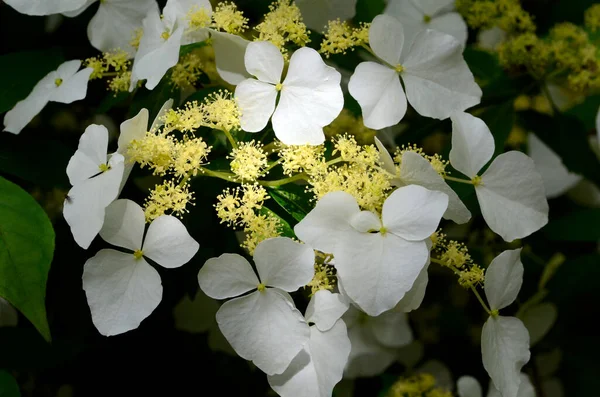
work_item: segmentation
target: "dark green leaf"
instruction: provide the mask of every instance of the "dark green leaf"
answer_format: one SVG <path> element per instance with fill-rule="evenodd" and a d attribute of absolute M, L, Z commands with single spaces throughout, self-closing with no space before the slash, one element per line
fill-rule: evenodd
<path fill-rule="evenodd" d="M 19 387 L 15 379 L 7 372 L 3 370 L 0 370 L 0 397 L 19 397 L 21 396 L 20 392 Z"/>
<path fill-rule="evenodd" d="M 596 241 L 600 240 L 600 209 L 587 209 L 575 211 L 557 219 L 553 219 L 543 230 L 546 237 L 552 240 L 577 241 Z"/>
<path fill-rule="evenodd" d="M 503 71 L 499 64 L 497 57 L 493 54 L 487 51 L 475 49 L 471 47 L 467 47 L 463 54 L 465 60 L 474 76 L 478 80 L 478 84 L 482 85 L 495 79 L 503 73 Z"/>
<path fill-rule="evenodd" d="M 0 177 L 0 295 L 6 299 L 29 319 L 46 340 L 50 341 L 51 337 L 46 317 L 45 300 L 47 278 L 54 251 L 54 244 L 55 236 L 51 223 L 44 211 L 32 197 L 18 186 Z"/>
<path fill-rule="evenodd" d="M 385 0 L 358 0 L 356 4 L 356 15 L 354 19 L 355 23 L 364 22 L 371 22 L 377 15 L 382 14 L 385 8 Z"/>
<path fill-rule="evenodd" d="M 205 39 L 205 41 L 193 43 L 181 46 L 180 48 L 180 52 L 179 54 L 180 58 L 188 54 L 197 49 L 204 47 L 208 45 L 208 43 Z"/>
<path fill-rule="evenodd" d="M 263 205 L 259 212 L 264 215 L 278 219 L 281 225 L 280 232 L 282 236 L 292 238 L 296 238 L 293 230 L 289 223 L 273 211 Z"/>
<path fill-rule="evenodd" d="M 112 108 L 117 105 L 125 101 L 129 97 L 130 93 L 128 92 L 120 92 L 116 94 L 111 91 L 106 96 L 102 101 L 96 110 L 97 114 L 105 113 Z"/>
<path fill-rule="evenodd" d="M 312 208 L 310 204 L 310 195 L 305 192 L 305 188 L 302 186 L 290 184 L 275 188 L 268 188 L 267 190 L 274 201 L 297 221 L 301 221 Z"/>

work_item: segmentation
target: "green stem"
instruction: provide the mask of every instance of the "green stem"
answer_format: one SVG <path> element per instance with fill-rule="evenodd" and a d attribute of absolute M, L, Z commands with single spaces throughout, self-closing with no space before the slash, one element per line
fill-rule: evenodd
<path fill-rule="evenodd" d="M 276 161 L 275 161 L 266 167 L 264 171 L 265 173 L 267 172 L 276 166 L 282 163 L 283 161 L 283 159 L 281 158 Z"/>
<path fill-rule="evenodd" d="M 300 173 L 290 177 L 277 180 L 267 181 L 257 181 L 260 185 L 270 187 L 277 187 L 286 184 L 294 182 L 299 180 L 306 179 L 306 174 L 304 173 Z"/>
<path fill-rule="evenodd" d="M 232 146 L 233 149 L 237 149 L 238 147 L 237 143 L 231 134 L 228 130 L 223 129 L 223 131 L 225 134 L 227 138 Z"/>
<path fill-rule="evenodd" d="M 473 185 L 473 181 L 469 180 L 458 178 L 447 176 L 443 176 L 444 179 L 456 182 Z"/>
<path fill-rule="evenodd" d="M 221 179 L 231 182 L 238 182 L 235 174 L 218 171 L 213 171 L 206 168 L 201 168 L 201 171 L 204 175 Z"/>
<path fill-rule="evenodd" d="M 268 144 L 263 147 L 263 151 L 268 154 L 270 154 L 270 152 L 274 152 L 277 151 L 278 146 L 278 142 L 276 141 L 274 141 Z"/>

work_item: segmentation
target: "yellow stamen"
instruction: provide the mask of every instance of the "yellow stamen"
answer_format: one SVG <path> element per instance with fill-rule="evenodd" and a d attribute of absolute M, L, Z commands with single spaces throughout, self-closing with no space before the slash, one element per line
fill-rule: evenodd
<path fill-rule="evenodd" d="M 277 91 L 281 91 L 283 87 L 284 86 L 280 83 L 277 83 L 275 86 L 275 87 Z"/>
<path fill-rule="evenodd" d="M 264 284 L 260 283 L 257 285 L 257 289 L 259 292 L 263 292 L 266 288 L 266 286 Z"/>
<path fill-rule="evenodd" d="M 397 64 L 394 69 L 397 73 L 400 73 L 404 71 L 404 67 L 400 64 Z"/>
<path fill-rule="evenodd" d="M 481 185 L 482 184 L 482 180 L 481 176 L 476 175 L 476 176 L 471 179 L 472 184 L 475 186 Z"/>
<path fill-rule="evenodd" d="M 168 40 L 170 36 L 170 32 L 167 30 L 166 30 L 161 34 L 161 38 L 165 40 Z"/>
<path fill-rule="evenodd" d="M 104 163 L 99 165 L 99 168 L 101 172 L 105 172 L 109 170 L 110 170 L 110 166 L 108 164 L 104 164 Z"/>
<path fill-rule="evenodd" d="M 55 80 L 55 85 L 58 87 L 63 83 L 63 79 L 59 78 L 58 78 L 56 79 Z"/>
<path fill-rule="evenodd" d="M 432 17 L 428 15 L 424 15 L 423 20 L 424 23 L 430 23 L 432 19 Z"/>
<path fill-rule="evenodd" d="M 141 259 L 143 256 L 143 251 L 138 249 L 139 250 L 135 250 L 133 254 L 134 258 L 137 260 Z"/>

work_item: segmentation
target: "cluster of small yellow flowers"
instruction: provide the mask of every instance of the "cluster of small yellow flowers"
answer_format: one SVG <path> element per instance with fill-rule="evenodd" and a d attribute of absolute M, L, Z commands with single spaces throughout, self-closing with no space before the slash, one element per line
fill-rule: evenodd
<path fill-rule="evenodd" d="M 310 41 L 306 25 L 303 23 L 301 13 L 298 7 L 290 0 L 278 0 L 269 6 L 269 11 L 264 17 L 263 21 L 254 28 L 260 34 L 255 40 L 264 41 L 269 41 L 278 47 L 285 56 L 287 52 L 285 47 L 288 43 L 292 43 L 298 46 L 304 46 Z"/>
<path fill-rule="evenodd" d="M 506 32 L 511 33 L 534 32 L 536 27 L 530 14 L 523 10 L 519 0 L 456 0 L 456 9 L 465 19 L 469 26 L 476 29 L 480 28 L 487 29 L 497 26 Z"/>
<path fill-rule="evenodd" d="M 170 80 L 171 84 L 176 87 L 181 89 L 189 87 L 195 84 L 202 73 L 202 69 L 203 65 L 199 56 L 194 53 L 189 53 L 182 57 L 176 65 L 172 69 Z"/>
<path fill-rule="evenodd" d="M 483 269 L 474 263 L 465 244 L 452 240 L 447 240 L 446 236 L 438 230 L 431 236 L 432 246 L 432 251 L 436 252 L 435 262 L 440 264 L 453 270 L 458 276 L 458 281 L 461 286 L 467 288 L 482 284 L 484 280 L 484 273 Z"/>
<path fill-rule="evenodd" d="M 467 248 L 464 243 L 460 243 L 453 240 L 451 240 L 446 243 L 444 252 L 441 255 L 439 259 L 443 262 L 445 266 L 460 269 L 466 266 L 472 265 L 472 260 Z"/>
<path fill-rule="evenodd" d="M 330 139 L 338 135 L 346 133 L 353 136 L 359 144 L 369 144 L 373 143 L 376 131 L 365 127 L 362 118 L 354 116 L 350 111 L 344 108 L 342 111 L 334 121 L 323 129 L 327 138 Z"/>
<path fill-rule="evenodd" d="M 478 285 L 482 285 L 484 280 L 484 270 L 477 265 L 473 265 L 468 269 L 460 271 L 459 276 L 458 282 L 462 287 L 467 288 Z"/>
<path fill-rule="evenodd" d="M 263 149 L 263 145 L 261 143 L 253 141 L 239 143 L 238 147 L 233 149 L 230 155 L 228 158 L 232 159 L 230 166 L 231 170 L 241 181 L 252 182 L 265 175 L 265 169 L 268 165 L 267 156 Z"/>
<path fill-rule="evenodd" d="M 392 385 L 387 395 L 389 397 L 452 397 L 452 392 L 443 389 L 435 387 L 436 381 L 433 375 L 426 373 L 420 373 L 407 378 L 401 378 Z"/>
<path fill-rule="evenodd" d="M 127 91 L 129 90 L 131 75 L 131 68 L 132 64 L 128 54 L 124 51 L 120 50 L 116 50 L 103 53 L 102 56 L 89 58 L 84 61 L 84 65 L 93 69 L 90 80 L 99 79 L 106 77 L 112 77 L 108 82 L 108 89 L 116 93 Z"/>
<path fill-rule="evenodd" d="M 158 217 L 167 213 L 179 216 L 181 217 L 184 213 L 189 211 L 186 208 L 187 204 L 193 199 L 193 193 L 190 192 L 187 185 L 177 185 L 172 180 L 165 181 L 160 185 L 156 185 L 154 189 L 150 193 L 144 204 L 144 210 L 146 222 L 150 222 Z"/>
<path fill-rule="evenodd" d="M 187 12 L 185 17 L 188 23 L 187 31 L 192 32 L 204 28 L 210 27 L 212 21 L 211 16 L 207 12 L 205 8 L 194 5 Z"/>
<path fill-rule="evenodd" d="M 332 155 L 339 153 L 342 160 L 347 162 L 359 164 L 369 167 L 373 167 L 378 163 L 380 155 L 378 149 L 373 145 L 369 145 L 359 146 L 357 142 L 353 137 L 346 134 L 335 136 L 334 141 L 334 148 Z"/>
<path fill-rule="evenodd" d="M 596 32 L 600 27 L 600 4 L 594 4 L 589 8 L 585 11 L 584 18 L 584 23 L 586 28 L 592 32 Z"/>
<path fill-rule="evenodd" d="M 435 231 L 430 237 L 430 239 L 432 243 L 432 248 L 430 249 L 440 251 L 446 246 L 447 242 L 446 235 L 439 230 Z"/>
<path fill-rule="evenodd" d="M 527 136 L 526 132 L 522 127 L 518 125 L 514 125 L 506 141 L 506 145 L 513 148 L 518 148 L 527 142 Z"/>
<path fill-rule="evenodd" d="M 174 138 L 164 133 L 154 132 L 147 132 L 142 140 L 133 140 L 129 145 L 127 153 L 131 161 L 139 163 L 142 168 L 147 166 L 151 169 L 155 175 L 164 176 L 171 167 L 176 146 Z"/>
<path fill-rule="evenodd" d="M 327 172 L 327 167 L 324 156 L 325 149 L 324 145 L 293 145 L 291 146 L 284 146 L 279 150 L 278 155 L 280 156 L 282 169 L 284 174 L 290 176 L 294 173 L 299 173 L 304 172 L 308 175 L 312 176 L 321 175 Z"/>
<path fill-rule="evenodd" d="M 315 273 L 313 279 L 304 287 L 312 289 L 310 295 L 311 297 L 320 290 L 326 290 L 330 291 L 334 288 L 336 280 L 333 266 L 326 264 L 322 264 L 316 263 L 314 266 Z"/>
<path fill-rule="evenodd" d="M 548 70 L 551 59 L 551 54 L 548 45 L 541 39 L 533 33 L 525 33 L 510 38 L 498 46 L 498 53 L 500 62 L 503 67 L 511 69 L 518 68 L 524 68 L 536 78 L 540 78 L 545 75 Z"/>
<path fill-rule="evenodd" d="M 343 22 L 338 19 L 327 22 L 329 23 L 324 34 L 324 38 L 321 44 L 320 52 L 324 54 L 327 58 L 333 54 L 345 54 L 349 49 L 352 50 L 357 46 L 368 44 L 368 33 L 370 24 L 361 23 L 359 27 L 351 27 L 347 22 Z"/>
<path fill-rule="evenodd" d="M 202 165 L 205 165 L 209 153 L 211 149 L 201 138 L 184 138 L 183 140 L 176 143 L 173 154 L 173 158 L 171 167 L 175 176 L 178 178 L 188 178 L 192 176 L 196 176 L 200 170 Z"/>
<path fill-rule="evenodd" d="M 397 147 L 393 158 L 395 163 L 401 164 L 402 156 L 405 152 L 412 152 L 416 153 L 420 155 L 427 160 L 428 160 L 432 167 L 436 172 L 442 176 L 446 176 L 449 172 L 445 170 L 449 163 L 449 160 L 444 160 L 440 154 L 436 153 L 432 155 L 428 155 L 424 153 L 423 149 L 415 144 L 409 144 L 404 144 L 400 147 Z"/>
<path fill-rule="evenodd" d="M 138 28 L 133 31 L 131 39 L 129 43 L 133 48 L 137 50 L 139 48 L 140 42 L 142 38 L 144 33 L 142 28 Z"/>
<path fill-rule="evenodd" d="M 212 21 L 213 19 L 212 27 L 232 34 L 240 34 L 248 28 L 248 19 L 244 17 L 242 12 L 238 10 L 236 5 L 231 2 L 225 2 L 219 4 L 214 11 L 212 15 Z"/>

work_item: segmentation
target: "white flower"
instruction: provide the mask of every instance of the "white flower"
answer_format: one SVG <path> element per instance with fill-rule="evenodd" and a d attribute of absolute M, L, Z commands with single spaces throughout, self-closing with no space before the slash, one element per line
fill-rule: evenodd
<path fill-rule="evenodd" d="M 268 42 L 255 42 L 248 44 L 245 56 L 245 63 L 247 71 L 258 79 L 248 79 L 242 82 L 236 87 L 235 96 L 242 112 L 241 123 L 242 129 L 249 132 L 258 132 L 265 128 L 272 115 L 273 131 L 278 139 L 289 145 L 311 144 L 315 145 L 323 143 L 325 139 L 323 127 L 331 123 L 341 111 L 343 106 L 343 96 L 340 86 L 341 75 L 333 68 L 326 65 L 317 51 L 307 47 L 301 48 L 292 54 L 285 80 L 281 83 L 284 61 L 282 54 L 276 46 Z M 280 93 L 279 100 L 276 107 L 278 93 Z"/>
<path fill-rule="evenodd" d="M 548 208 L 542 179 L 536 170 L 533 160 L 521 152 L 511 151 L 497 156 L 484 173 L 479 178 L 478 173 L 493 156 L 495 146 L 492 134 L 486 124 L 480 119 L 466 113 L 456 113 L 451 116 L 453 126 L 452 139 L 452 148 L 449 155 L 450 162 L 454 168 L 470 178 L 475 178 L 475 190 L 483 216 L 490 229 L 507 241 L 525 237 L 538 230 L 548 222 Z"/>
<path fill-rule="evenodd" d="M 380 159 L 383 165 L 384 169 L 396 177 L 391 180 L 391 185 L 399 187 L 412 184 L 423 186 L 428 189 L 440 191 L 448 195 L 449 199 L 448 207 L 443 215 L 444 219 L 448 219 L 460 224 L 468 222 L 471 217 L 471 213 L 453 190 L 444 180 L 440 175 L 424 157 L 417 153 L 408 151 L 403 154 L 401 160 L 399 174 L 390 154 L 378 138 L 375 138 L 375 142 L 380 154 Z"/>
<path fill-rule="evenodd" d="M 482 389 L 478 381 L 474 378 L 470 376 L 463 376 L 457 380 L 457 392 L 459 397 L 483 397 Z M 521 382 L 518 392 L 517 397 L 535 397 L 536 395 L 535 390 L 528 376 L 522 373 L 520 374 Z M 492 383 L 490 383 L 490 387 L 488 392 L 487 397 L 502 397 L 499 391 L 495 389 Z"/>
<path fill-rule="evenodd" d="M 308 342 L 283 373 L 279 375 L 268 376 L 269 385 L 282 397 L 331 397 L 334 386 L 342 379 L 345 366 L 348 360 L 351 348 L 345 323 L 340 318 L 348 308 L 348 303 L 338 294 L 333 294 L 329 291 L 321 290 L 313 296 L 306 311 L 305 318 L 308 323 L 314 323 L 310 327 L 310 336 Z"/>
<path fill-rule="evenodd" d="M 334 255 L 337 274 L 348 297 L 369 315 L 378 315 L 394 307 L 412 287 L 429 258 L 429 251 L 425 241 L 436 229 L 448 203 L 448 198 L 444 193 L 432 191 L 416 185 L 409 185 L 398 189 L 389 196 L 383 206 L 381 219 L 371 211 L 361 211 L 354 197 L 347 193 L 341 191 L 329 193 L 321 198 L 315 207 L 294 229 L 296 235 L 316 249 Z"/>
<path fill-rule="evenodd" d="M 145 217 L 142 208 L 131 200 L 117 200 L 106 209 L 106 219 L 99 235 L 109 243 L 134 252 L 126 253 L 110 249 L 102 249 L 85 263 L 83 275 L 83 285 L 91 312 L 93 322 L 100 333 L 107 336 L 120 334 L 138 327 L 141 322 L 150 315 L 160 302 L 162 297 L 162 286 L 159 274 L 144 258 L 149 258 L 164 268 L 177 268 L 188 262 L 198 251 L 199 245 L 188 233 L 182 222 L 173 216 L 165 215 L 156 218 L 150 225 L 144 238 Z"/>
<path fill-rule="evenodd" d="M 520 260 L 520 249 L 504 251 L 494 259 L 486 270 L 484 285 L 485 292 L 492 314 L 483 326 L 481 342 L 483 365 L 491 379 L 495 388 L 500 391 L 502 397 L 517 397 L 521 383 L 520 370 L 530 360 L 529 343 L 529 334 L 523 323 L 517 317 L 504 317 L 497 314 L 499 310 L 511 304 L 516 298 L 521 287 L 523 279 L 523 266 Z"/>
<path fill-rule="evenodd" d="M 361 106 L 365 126 L 375 129 L 380 129 L 397 124 L 404 117 L 407 107 L 407 100 L 420 115 L 439 119 L 446 119 L 454 112 L 464 110 L 479 103 L 482 93 L 462 56 L 463 45 L 452 36 L 431 30 L 423 30 L 416 35 L 412 44 L 406 42 L 403 26 L 396 18 L 386 15 L 379 15 L 373 21 L 369 30 L 369 45 L 381 62 L 364 62 L 359 64 L 349 82 L 349 92 Z M 399 76 L 401 77 L 406 89 L 405 95 Z M 404 47 L 410 45 L 409 49 L 403 51 Z"/>
<path fill-rule="evenodd" d="M 4 0 L 5 3 L 12 7 L 20 13 L 28 15 L 34 15 L 41 16 L 77 10 L 86 4 L 90 0 Z"/>
<path fill-rule="evenodd" d="M 221 78 L 230 84 L 235 85 L 239 84 L 250 76 L 245 67 L 244 58 L 247 47 L 251 42 L 237 35 L 210 29 L 210 32 L 215 58 L 216 69 Z"/>
<path fill-rule="evenodd" d="M 118 197 L 124 169 L 124 157 L 118 153 L 107 156 L 108 140 L 108 131 L 105 126 L 92 124 L 86 128 L 80 139 L 78 149 L 71 158 L 67 166 L 67 174 L 72 187 L 64 202 L 63 213 L 75 240 L 81 247 L 87 249 L 102 227 L 105 219 L 105 208 Z"/>
<path fill-rule="evenodd" d="M 468 31 L 466 23 L 458 12 L 454 11 L 454 0 L 437 0 L 433 1 L 411 0 L 389 0 L 384 12 L 385 14 L 390 15 L 396 18 L 401 22 L 404 29 L 405 41 L 405 51 L 407 51 L 417 33 L 425 29 L 429 29 L 451 35 L 457 39 L 464 48 L 467 40 Z"/>
<path fill-rule="evenodd" d="M 224 254 L 219 257 L 209 259 L 199 271 L 198 278 L 201 289 L 209 296 L 216 299 L 230 298 L 255 290 L 253 293 L 230 300 L 223 304 L 216 315 L 219 327 L 233 348 L 242 358 L 253 361 L 255 365 L 268 375 L 281 374 L 309 340 L 310 332 L 308 325 L 288 294 L 309 283 L 314 274 L 314 251 L 309 246 L 301 244 L 287 238 L 272 238 L 262 242 L 255 248 L 254 259 L 259 279 L 246 259 L 236 254 Z"/>
<path fill-rule="evenodd" d="M 545 302 L 533 306 L 524 312 L 522 320 L 530 335 L 530 345 L 532 346 L 541 341 L 546 334 L 550 331 L 556 320 L 558 315 L 556 306 L 549 302 Z"/>
<path fill-rule="evenodd" d="M 545 192 L 547 198 L 554 198 L 561 195 L 573 187 L 583 179 L 580 175 L 570 172 L 562 162 L 561 158 L 545 144 L 534 134 L 530 133 L 528 136 L 528 154 L 534 162 L 536 169 L 542 178 L 544 184 Z"/>
<path fill-rule="evenodd" d="M 356 13 L 356 6 L 357 0 L 297 0 L 295 3 L 300 9 L 304 23 L 311 29 L 316 31 L 322 33 L 326 27 L 329 21 L 339 19 L 343 21 L 352 19 Z"/>
<path fill-rule="evenodd" d="M 61 64 L 56 71 L 52 71 L 36 84 L 32 91 L 27 97 L 16 104 L 11 110 L 7 112 L 4 118 L 4 130 L 15 134 L 19 133 L 46 105 L 50 101 L 68 104 L 86 97 L 89 77 L 93 71 L 92 67 L 78 71 L 81 65 L 81 60 L 72 60 Z"/>
<path fill-rule="evenodd" d="M 396 305 L 394 309 L 399 311 L 408 312 L 415 310 L 419 308 L 424 298 L 429 278 L 428 277 L 428 270 L 430 263 L 430 258 L 428 257 L 427 263 L 420 272 L 411 288 Z M 428 251 L 431 251 L 432 243 L 431 239 L 426 239 L 425 241 L 427 245 Z"/>

